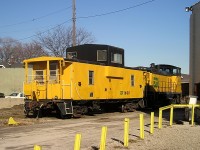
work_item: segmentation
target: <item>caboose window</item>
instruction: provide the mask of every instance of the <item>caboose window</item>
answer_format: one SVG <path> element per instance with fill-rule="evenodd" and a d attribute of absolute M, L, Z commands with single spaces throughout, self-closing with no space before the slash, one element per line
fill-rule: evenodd
<path fill-rule="evenodd" d="M 131 86 L 134 86 L 134 75 L 131 75 Z"/>
<path fill-rule="evenodd" d="M 67 52 L 67 59 L 70 59 L 77 58 L 77 52 Z"/>
<path fill-rule="evenodd" d="M 51 63 L 50 66 L 50 75 L 49 79 L 52 80 L 56 81 L 57 79 L 57 63 Z"/>
<path fill-rule="evenodd" d="M 43 70 L 35 70 L 35 80 L 36 80 L 41 83 L 44 82 L 44 75 Z"/>
<path fill-rule="evenodd" d="M 94 71 L 89 71 L 89 85 L 94 85 Z"/>
<path fill-rule="evenodd" d="M 122 64 L 122 54 L 116 53 L 111 53 L 111 62 L 114 63 Z"/>
<path fill-rule="evenodd" d="M 106 61 L 107 59 L 107 50 L 97 50 L 97 61 Z"/>

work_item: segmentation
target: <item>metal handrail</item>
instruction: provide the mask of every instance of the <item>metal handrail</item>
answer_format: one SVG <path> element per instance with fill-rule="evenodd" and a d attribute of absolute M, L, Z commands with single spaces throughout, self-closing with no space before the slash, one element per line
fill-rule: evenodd
<path fill-rule="evenodd" d="M 200 104 L 171 104 L 173 105 L 169 105 L 164 107 L 159 108 L 159 123 L 158 128 L 161 129 L 162 127 L 162 112 L 165 110 L 170 109 L 170 126 L 172 126 L 173 122 L 173 112 L 174 108 L 192 108 L 192 113 L 191 124 L 194 125 L 194 111 L 196 107 L 200 107 Z"/>

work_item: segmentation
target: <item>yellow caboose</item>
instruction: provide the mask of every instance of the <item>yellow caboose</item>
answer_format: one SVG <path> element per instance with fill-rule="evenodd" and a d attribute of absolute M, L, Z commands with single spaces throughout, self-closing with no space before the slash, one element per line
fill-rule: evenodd
<path fill-rule="evenodd" d="M 110 62 L 117 65 L 110 65 L 100 62 L 82 60 L 75 58 L 67 58 L 67 59 L 55 57 L 40 57 L 29 59 L 24 61 L 26 73 L 25 75 L 24 90 L 26 96 L 25 105 L 25 111 L 27 115 L 31 112 L 37 113 L 40 110 L 56 110 L 60 113 L 62 117 L 78 114 L 84 114 L 90 111 L 103 109 L 118 108 L 124 111 L 132 111 L 140 105 L 143 105 L 142 101 L 144 96 L 144 92 L 146 81 L 144 77 L 144 71 L 119 66 L 123 62 L 118 60 L 121 57 L 116 57 Z M 120 56 L 121 51 L 111 51 Z M 105 51 L 105 46 L 101 52 L 99 47 L 98 50 L 100 53 Z M 72 53 L 71 52 L 67 54 L 71 57 Z"/>

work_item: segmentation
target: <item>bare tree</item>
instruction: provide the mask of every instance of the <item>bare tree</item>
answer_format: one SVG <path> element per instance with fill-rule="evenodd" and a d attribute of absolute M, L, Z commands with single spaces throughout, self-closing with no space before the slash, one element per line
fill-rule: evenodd
<path fill-rule="evenodd" d="M 17 42 L 18 41 L 11 38 L 1 38 L 0 43 L 0 57 L 2 62 L 5 63 L 9 63 L 7 64 L 11 63 L 11 60 L 12 62 L 14 56 L 13 55 L 15 54 L 14 50 L 15 52 L 15 47 L 19 44 L 21 43 Z"/>
<path fill-rule="evenodd" d="M 38 34 L 37 40 L 33 41 L 29 43 L 22 43 L 12 38 L 0 38 L 0 62 L 3 63 L 11 65 L 18 63 L 20 63 L 25 59 L 42 56 L 52 55 L 55 56 L 65 57 L 66 49 L 71 46 L 72 46 L 72 29 L 70 28 L 66 28 L 62 26 L 59 26 L 45 34 L 39 33 L 41 34 Z M 76 34 L 76 41 L 77 45 L 89 43 L 93 43 L 94 42 L 94 38 L 91 33 L 87 32 L 84 28 L 78 28 Z"/>
<path fill-rule="evenodd" d="M 0 38 L 0 61 L 1 63 L 11 65 L 21 63 L 25 59 L 42 56 L 47 56 L 48 54 L 48 52 L 47 52 L 42 48 L 40 44 L 34 41 L 29 43 L 26 43 L 24 44 L 14 39 L 10 38 Z"/>
<path fill-rule="evenodd" d="M 30 43 L 27 43 L 23 44 L 23 48 L 22 51 L 23 55 L 23 59 L 25 59 L 37 57 L 44 56 L 48 56 L 48 52 L 44 50 L 38 42 L 34 41 Z"/>
<path fill-rule="evenodd" d="M 50 55 L 56 56 L 65 57 L 66 49 L 67 48 L 71 46 L 72 46 L 72 29 L 70 28 L 66 28 L 62 26 L 59 26 L 45 34 L 39 33 L 37 39 L 38 43 L 39 41 L 41 45 L 50 52 Z M 81 28 L 80 27 L 77 31 L 77 35 L 76 40 L 77 45 L 89 43 L 93 43 L 94 42 L 94 38 L 91 33 L 87 32 L 85 29 Z"/>
<path fill-rule="evenodd" d="M 76 37 L 76 41 L 77 45 L 85 44 L 94 43 L 95 40 L 92 34 L 93 33 L 87 32 L 84 28 L 80 28 L 77 30 Z"/>
<path fill-rule="evenodd" d="M 2 64 L 4 56 L 3 53 L 3 49 L 0 45 L 0 61 Z M 1 37 L 0 39 L 0 44 L 1 42 Z"/>

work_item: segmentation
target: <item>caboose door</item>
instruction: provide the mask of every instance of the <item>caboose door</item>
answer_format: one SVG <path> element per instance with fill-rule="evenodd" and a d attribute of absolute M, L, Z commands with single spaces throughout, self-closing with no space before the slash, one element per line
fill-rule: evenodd
<path fill-rule="evenodd" d="M 47 72 L 49 69 L 49 73 L 47 77 L 47 99 L 63 99 L 62 88 L 62 78 L 61 80 L 62 69 L 61 62 L 59 61 L 50 61 L 49 64 L 49 68 L 47 63 Z"/>
<path fill-rule="evenodd" d="M 107 99 L 118 99 L 119 97 L 120 90 L 121 88 L 120 89 L 121 82 L 120 81 L 121 79 L 109 77 L 108 80 L 108 85 L 109 85 L 107 89 Z"/>
<path fill-rule="evenodd" d="M 109 85 L 107 89 L 107 99 L 112 99 L 113 95 L 112 94 L 112 78 L 108 78 L 108 85 Z"/>
<path fill-rule="evenodd" d="M 33 80 L 32 87 L 31 87 L 33 95 L 33 99 L 46 99 L 47 97 L 47 93 L 46 88 L 47 90 L 46 79 L 46 66 L 45 62 L 40 62 L 42 63 L 34 63 L 33 67 L 33 71 L 32 80 Z"/>

